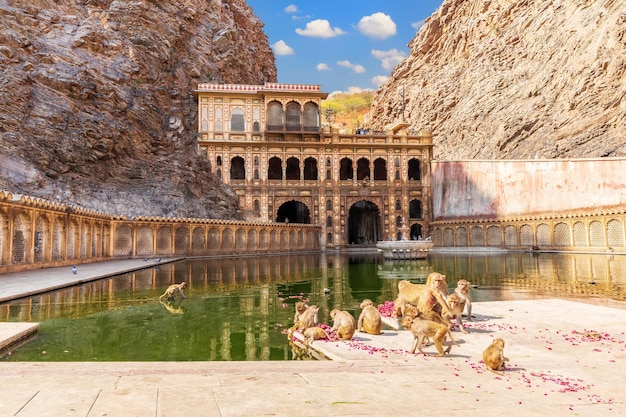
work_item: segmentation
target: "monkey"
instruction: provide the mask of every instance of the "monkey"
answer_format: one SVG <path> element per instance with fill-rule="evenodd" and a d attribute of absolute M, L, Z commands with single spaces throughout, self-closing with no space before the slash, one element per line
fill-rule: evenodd
<path fill-rule="evenodd" d="M 405 318 L 404 316 L 400 324 L 406 329 L 410 329 L 412 321 L 419 316 L 422 320 L 427 320 L 442 324 L 446 324 L 447 325 L 441 315 L 435 311 L 429 311 L 422 313 L 418 311 L 416 307 L 412 306 L 407 306 Z M 424 341 L 423 346 L 426 346 L 430 345 L 430 340 L 427 336 Z"/>
<path fill-rule="evenodd" d="M 470 282 L 464 279 L 462 279 L 457 282 L 457 286 L 454 292 L 456 294 L 462 299 L 464 299 L 467 307 L 467 320 L 472 322 L 472 301 L 470 289 L 471 285 Z"/>
<path fill-rule="evenodd" d="M 319 307 L 315 305 L 311 305 L 300 315 L 297 322 L 296 322 L 294 327 L 298 330 L 303 331 L 311 327 L 315 327 L 318 322 L 318 315 Z"/>
<path fill-rule="evenodd" d="M 466 301 L 460 297 L 455 293 L 452 294 L 447 297 L 447 302 L 450 308 L 450 312 L 444 312 L 442 316 L 445 323 L 450 328 L 452 328 L 452 324 L 451 319 L 455 318 L 458 325 L 463 334 L 469 332 L 464 328 L 462 320 L 462 313 L 464 310 Z"/>
<path fill-rule="evenodd" d="M 365 298 L 360 305 L 360 307 L 362 310 L 360 314 L 358 319 L 357 326 L 358 331 L 363 332 L 370 334 L 377 335 L 382 333 L 382 319 L 380 313 L 371 300 Z"/>
<path fill-rule="evenodd" d="M 309 306 L 304 302 L 300 301 L 299 301 L 295 303 L 295 305 L 294 324 L 297 324 L 298 320 L 303 313 L 307 310 Z"/>
<path fill-rule="evenodd" d="M 422 312 L 433 310 L 439 313 L 450 313 L 450 308 L 445 300 L 448 295 L 448 287 L 445 280 L 446 276 L 437 272 L 433 272 L 428 275 L 425 287 L 419 297 L 417 304 L 418 310 Z"/>
<path fill-rule="evenodd" d="M 498 338 L 492 341 L 491 345 L 486 348 L 483 352 L 483 361 L 487 369 L 492 372 L 501 376 L 505 374 L 501 371 L 504 369 L 504 362 L 509 361 L 509 359 L 503 356 L 503 351 L 505 344 L 504 339 Z"/>
<path fill-rule="evenodd" d="M 400 317 L 404 316 L 406 306 L 410 304 L 413 305 L 417 305 L 420 295 L 425 287 L 425 284 L 414 284 L 407 280 L 402 280 L 398 282 L 398 295 L 394 303 L 394 310 L 393 315 L 396 317 Z"/>
<path fill-rule="evenodd" d="M 416 306 L 410 304 L 405 306 L 405 309 L 403 317 L 407 317 L 414 318 L 419 314 L 419 311 Z"/>
<path fill-rule="evenodd" d="M 315 327 L 310 327 L 304 330 L 303 334 L 305 342 L 311 343 L 315 340 L 323 339 L 332 340 L 331 336 L 329 335 L 327 331 L 322 328 L 318 326 L 313 326 Z"/>
<path fill-rule="evenodd" d="M 350 340 L 354 334 L 356 330 L 356 321 L 352 315 L 346 311 L 341 311 L 337 309 L 333 309 L 330 313 L 330 316 L 333 321 L 333 325 L 330 332 L 336 331 L 338 337 L 343 340 Z"/>
<path fill-rule="evenodd" d="M 170 313 L 175 314 L 184 314 L 184 310 L 183 307 L 174 307 L 174 305 L 170 303 L 166 303 L 160 300 L 159 299 L 159 303 L 165 307 Z"/>
<path fill-rule="evenodd" d="M 445 300 L 449 293 L 447 284 L 445 280 L 446 276 L 437 272 L 431 272 L 428 276 L 425 284 L 414 284 L 407 280 L 403 280 L 398 283 L 398 296 L 394 302 L 394 311 L 392 315 L 396 317 L 403 317 L 405 308 L 409 304 L 416 305 L 419 311 L 428 311 L 434 309 L 440 313 L 444 310 L 450 310 Z"/>
<path fill-rule="evenodd" d="M 435 280 L 437 283 L 436 287 L 445 299 L 449 294 L 449 289 L 446 280 L 446 275 L 436 272 L 431 272 L 428 276 L 426 282 L 426 286 L 432 287 Z"/>
<path fill-rule="evenodd" d="M 182 282 L 179 284 L 174 284 L 169 286 L 166 290 L 159 298 L 159 300 L 166 296 L 169 301 L 173 301 L 175 298 L 177 293 L 180 295 L 181 299 L 185 299 L 186 297 L 183 290 L 187 286 L 186 282 Z"/>
<path fill-rule="evenodd" d="M 450 332 L 449 328 L 444 324 L 428 320 L 422 320 L 421 313 L 414 319 L 406 318 L 406 320 L 403 319 L 403 324 L 407 323 L 414 337 L 414 340 L 410 352 L 415 353 L 416 348 L 421 354 L 426 355 L 423 351 L 422 348 L 426 339 L 432 337 L 438 353 L 437 357 L 441 357 L 450 353 L 451 345 L 448 345 L 447 349 L 444 352 L 443 345 L 446 341 L 446 336 L 450 336 L 451 341 L 457 346 L 459 346 Z"/>

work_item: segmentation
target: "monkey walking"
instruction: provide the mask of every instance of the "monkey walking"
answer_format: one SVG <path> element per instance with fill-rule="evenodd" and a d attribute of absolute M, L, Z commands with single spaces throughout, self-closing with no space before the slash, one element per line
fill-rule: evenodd
<path fill-rule="evenodd" d="M 179 284 L 174 284 L 169 286 L 166 290 L 159 298 L 159 300 L 166 296 L 169 301 L 173 301 L 175 298 L 177 293 L 180 295 L 181 299 L 185 299 L 186 297 L 183 290 L 186 288 L 186 282 L 182 282 Z"/>
<path fill-rule="evenodd" d="M 451 341 L 457 346 L 459 346 L 453 337 L 447 325 L 428 320 L 421 319 L 421 313 L 415 319 L 407 318 L 403 319 L 402 324 L 412 332 L 414 339 L 410 352 L 415 353 L 416 348 L 421 354 L 426 355 L 422 348 L 425 342 L 431 337 L 438 352 L 438 358 L 450 353 L 451 345 L 448 345 L 447 349 L 444 352 L 443 345 L 446 341 L 446 337 L 449 336 Z"/>

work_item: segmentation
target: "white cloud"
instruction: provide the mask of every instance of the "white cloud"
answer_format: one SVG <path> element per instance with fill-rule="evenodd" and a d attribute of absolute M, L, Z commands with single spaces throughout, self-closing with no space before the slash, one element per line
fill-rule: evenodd
<path fill-rule="evenodd" d="M 318 63 L 316 67 L 317 71 L 324 71 L 332 69 L 325 63 Z"/>
<path fill-rule="evenodd" d="M 298 11 L 298 9 L 296 5 L 292 4 L 288 5 L 290 6 L 285 7 L 284 12 L 288 14 L 291 13 L 297 13 Z"/>
<path fill-rule="evenodd" d="M 383 85 L 389 78 L 389 76 L 383 75 L 378 75 L 373 77 L 372 76 L 371 82 L 373 86 L 379 87 Z"/>
<path fill-rule="evenodd" d="M 387 51 L 377 50 L 372 50 L 371 55 L 375 58 L 381 61 L 382 67 L 386 70 L 391 70 L 397 65 L 406 57 L 406 53 L 395 48 Z"/>
<path fill-rule="evenodd" d="M 330 38 L 347 33 L 337 27 L 331 28 L 329 21 L 321 19 L 316 19 L 306 24 L 306 28 L 304 29 L 297 28 L 295 31 L 298 35 L 305 36 L 323 38 Z"/>
<path fill-rule="evenodd" d="M 373 91 L 370 89 L 365 89 L 355 86 L 349 86 L 346 91 L 336 90 L 334 91 L 329 94 L 328 97 L 330 100 L 334 95 L 343 94 L 357 94 L 366 91 Z"/>
<path fill-rule="evenodd" d="M 293 55 L 294 53 L 294 49 L 286 44 L 283 40 L 280 40 L 271 45 L 271 46 L 275 54 L 280 56 L 285 55 Z"/>
<path fill-rule="evenodd" d="M 365 73 L 366 71 L 365 67 L 359 64 L 354 64 L 352 63 L 348 60 L 341 60 L 343 61 L 338 61 L 337 64 L 342 67 L 352 69 L 354 73 Z"/>
<path fill-rule="evenodd" d="M 414 31 L 418 32 L 424 24 L 425 23 L 425 19 L 415 22 L 414 22 L 410 25 L 416 30 Z"/>
<path fill-rule="evenodd" d="M 362 17 L 357 26 L 357 29 L 364 35 L 371 38 L 380 39 L 385 39 L 396 34 L 396 25 L 393 21 L 390 16 L 381 12 L 377 12 L 369 16 Z"/>

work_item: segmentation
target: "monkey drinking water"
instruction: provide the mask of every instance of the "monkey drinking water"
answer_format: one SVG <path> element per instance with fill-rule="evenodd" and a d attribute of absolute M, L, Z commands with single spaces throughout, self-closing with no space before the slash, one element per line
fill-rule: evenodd
<path fill-rule="evenodd" d="M 169 286 L 166 290 L 159 298 L 159 300 L 166 296 L 169 301 L 173 301 L 176 297 L 176 293 L 178 293 L 181 298 L 181 299 L 185 299 L 186 297 L 183 290 L 187 287 L 186 282 L 182 282 L 179 284 L 174 284 Z"/>

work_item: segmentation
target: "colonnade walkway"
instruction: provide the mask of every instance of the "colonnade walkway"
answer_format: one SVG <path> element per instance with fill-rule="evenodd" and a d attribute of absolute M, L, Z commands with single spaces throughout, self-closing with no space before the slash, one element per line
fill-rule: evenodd
<path fill-rule="evenodd" d="M 0 392 L 0 416 L 38 417 L 51 416 L 119 417 L 212 416 L 228 417 L 245 416 L 360 416 L 403 415 L 490 416 L 494 415 L 555 416 L 624 416 L 626 411 L 626 310 L 557 299 L 474 302 L 474 321 L 467 324 L 468 335 L 457 331 L 452 333 L 459 346 L 452 346 L 450 354 L 442 358 L 407 353 L 413 339 L 409 331 L 388 329 L 381 335 L 356 334 L 352 341 L 314 341 L 313 347 L 333 360 L 310 361 L 208 362 L 29 362 L 19 363 L 0 361 L 2 388 Z M 32 271 L 0 276 L 0 297 L 16 297 L 16 288 L 22 288 L 24 294 L 70 282 L 109 276 L 139 268 L 147 261 L 135 260 L 82 265 L 75 276 L 68 268 Z M 504 353 L 510 360 L 502 376 L 487 372 L 482 362 L 482 352 L 496 337 L 506 341 Z M 423 349 L 430 354 L 436 353 L 432 345 Z"/>

